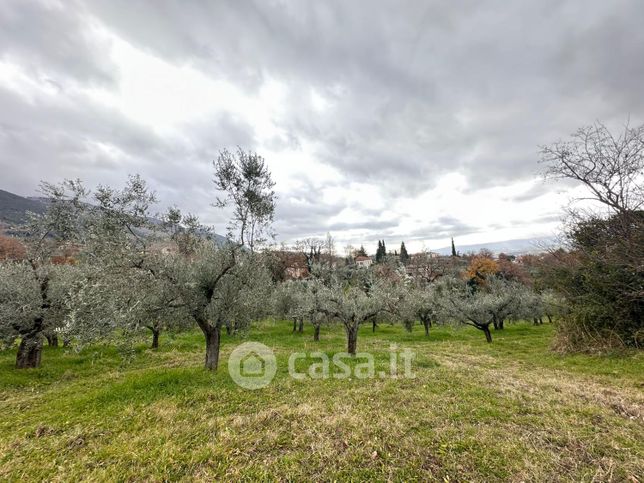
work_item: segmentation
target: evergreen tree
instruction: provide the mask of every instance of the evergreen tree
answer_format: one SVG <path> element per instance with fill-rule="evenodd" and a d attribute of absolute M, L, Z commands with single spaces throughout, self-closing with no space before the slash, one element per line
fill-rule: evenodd
<path fill-rule="evenodd" d="M 383 260 L 383 252 L 382 254 L 383 248 L 382 242 L 380 239 L 378 242 L 378 247 L 376 252 L 375 259 L 376 263 L 381 263 Z"/>
<path fill-rule="evenodd" d="M 378 243 L 378 247 L 376 253 L 376 263 L 381 263 L 385 261 L 386 259 L 386 248 L 384 240 L 379 240 Z"/>
<path fill-rule="evenodd" d="M 457 256 L 457 252 L 456 251 L 453 237 L 452 236 L 451 243 L 451 248 L 452 256 L 455 257 Z"/>
<path fill-rule="evenodd" d="M 404 241 L 401 243 L 400 254 L 400 262 L 404 265 L 406 265 L 409 261 L 410 257 L 406 249 Z"/>
<path fill-rule="evenodd" d="M 363 245 L 361 245 L 360 249 L 356 252 L 356 256 L 368 256 L 365 249 Z"/>

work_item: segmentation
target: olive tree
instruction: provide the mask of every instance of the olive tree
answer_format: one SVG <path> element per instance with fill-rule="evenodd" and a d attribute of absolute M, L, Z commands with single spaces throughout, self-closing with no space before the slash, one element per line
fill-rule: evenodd
<path fill-rule="evenodd" d="M 152 333 L 152 348 L 158 347 L 161 329 L 169 325 L 177 326 L 182 319 L 176 316 L 178 300 L 168 281 L 162 274 L 163 256 L 155 246 L 168 236 L 175 240 L 175 233 L 163 234 L 161 229 L 166 227 L 153 220 L 152 208 L 157 201 L 155 195 L 139 175 L 130 176 L 124 188 L 118 189 L 107 186 L 98 186 L 83 216 L 82 245 L 83 279 L 79 280 L 70 307 L 70 316 L 65 328 L 66 333 L 83 343 L 114 336 L 116 328 L 130 340 L 130 335 L 147 328 Z"/>
<path fill-rule="evenodd" d="M 391 294 L 385 289 L 383 281 L 374 278 L 372 272 L 368 270 L 347 268 L 334 270 L 317 268 L 319 269 L 313 271 L 319 273 L 321 285 L 318 293 L 319 301 L 319 312 L 328 317 L 335 318 L 343 324 L 347 338 L 347 352 L 352 355 L 356 355 L 358 331 L 361 324 L 376 317 L 390 305 Z"/>
<path fill-rule="evenodd" d="M 96 265 L 80 266 L 82 272 L 73 283 L 71 293 L 68 300 L 69 309 L 62 332 L 66 337 L 75 339 L 78 343 L 78 347 L 100 340 L 106 341 L 111 340 L 120 345 L 128 345 L 135 341 L 141 331 L 149 331 L 152 337 L 151 347 L 155 349 L 159 347 L 159 339 L 163 329 L 181 329 L 190 327 L 186 317 L 181 311 L 182 304 L 171 284 L 158 277 L 159 264 L 154 268 L 155 274 L 144 272 L 125 271 L 119 278 L 112 269 Z"/>
<path fill-rule="evenodd" d="M 60 184 L 41 183 L 41 190 L 47 199 L 47 210 L 41 215 L 31 215 L 28 227 L 28 235 L 24 241 L 25 252 L 23 261 L 18 263 L 6 262 L 2 264 L 2 294 L 0 294 L 0 331 L 5 342 L 20 339 L 16 362 L 16 368 L 31 368 L 40 366 L 44 335 L 51 334 L 52 328 L 59 324 L 66 287 L 72 268 L 66 264 L 74 263 L 74 258 L 70 256 L 79 242 L 79 227 L 82 222 L 83 202 L 87 192 L 79 181 L 67 181 Z"/>
<path fill-rule="evenodd" d="M 213 164 L 215 172 L 214 180 L 215 188 L 225 194 L 216 200 L 215 206 L 222 208 L 232 205 L 233 211 L 228 227 L 229 238 L 236 240 L 240 245 L 245 246 L 253 252 L 256 247 L 272 236 L 271 225 L 274 216 L 276 195 L 273 189 L 274 183 L 264 158 L 254 152 L 246 152 L 239 147 L 235 153 L 225 150 L 221 151 L 217 159 Z"/>
<path fill-rule="evenodd" d="M 416 322 L 420 321 L 424 328 L 425 335 L 429 336 L 430 329 L 434 323 L 436 323 L 439 316 L 439 307 L 433 285 L 417 286 L 404 286 L 404 288 L 400 293 L 399 303 L 394 313 L 408 331 L 411 331 Z"/>
<path fill-rule="evenodd" d="M 567 310 L 565 299 L 557 294 L 554 290 L 549 289 L 541 292 L 540 296 L 544 305 L 544 313 L 550 323 L 552 323 L 554 318 L 565 314 Z"/>
<path fill-rule="evenodd" d="M 273 294 L 272 301 L 274 315 L 286 319 L 293 319 L 293 332 L 297 331 L 302 332 L 304 320 L 309 314 L 310 310 L 310 304 L 306 287 L 302 281 L 296 280 L 290 280 L 280 284 Z"/>
<path fill-rule="evenodd" d="M 9 346 L 19 339 L 20 343 L 16 363 L 16 368 L 40 367 L 43 337 L 56 338 L 59 330 L 63 327 L 68 308 L 67 302 L 73 282 L 79 272 L 75 266 L 66 264 L 34 268 L 27 262 L 0 263 L 0 340 L 4 346 Z"/>
<path fill-rule="evenodd" d="M 320 280 L 316 278 L 311 278 L 301 281 L 303 287 L 303 303 L 305 311 L 305 316 L 313 326 L 314 330 L 313 338 L 315 342 L 320 340 L 320 332 L 322 324 L 330 322 L 331 317 L 323 311 L 323 286 Z"/>
<path fill-rule="evenodd" d="M 140 270 L 132 273 L 128 280 L 127 291 L 121 297 L 126 310 L 122 325 L 130 332 L 135 333 L 142 329 L 148 330 L 152 337 L 151 348 L 155 349 L 159 347 L 160 334 L 164 330 L 180 330 L 188 327 L 187 318 L 181 311 L 182 302 L 172 285 L 157 269 L 153 268 L 147 271 Z M 160 267 L 164 261 L 159 260 L 154 263 L 149 263 L 149 267 Z"/>
<path fill-rule="evenodd" d="M 543 297 L 538 292 L 527 290 L 523 292 L 520 305 L 517 312 L 518 319 L 519 318 L 532 321 L 534 325 L 541 325 L 543 322 L 543 318 L 545 315 L 546 309 Z"/>
<path fill-rule="evenodd" d="M 525 303 L 525 300 L 530 298 L 534 292 L 518 282 L 507 280 L 498 276 L 486 278 L 484 287 L 477 289 L 484 291 L 490 298 L 490 312 L 492 316 L 493 325 L 495 330 L 503 330 L 506 319 L 517 315 Z"/>
<path fill-rule="evenodd" d="M 181 302 L 182 311 L 197 325 L 204 335 L 206 348 L 205 361 L 205 369 L 216 370 L 218 366 L 222 327 L 230 320 L 234 320 L 238 329 L 244 329 L 253 321 L 264 315 L 266 306 L 269 299 L 271 286 L 270 274 L 264 265 L 260 255 L 245 252 L 232 245 L 217 247 L 212 243 L 204 242 L 192 257 L 177 255 L 168 257 L 166 265 L 163 269 Z"/>
<path fill-rule="evenodd" d="M 205 337 L 205 368 L 215 371 L 218 367 L 222 328 L 228 328 L 233 322 L 236 330 L 245 330 L 251 322 L 264 314 L 272 287 L 272 283 L 264 255 L 247 250 L 244 246 L 247 235 L 240 235 L 239 244 L 231 240 L 219 247 L 209 236 L 209 231 L 199 224 L 198 220 L 192 215 L 183 215 L 179 209 L 173 207 L 164 218 L 164 227 L 178 248 L 174 252 L 160 256 L 150 256 L 146 253 L 139 254 L 135 267 L 150 274 L 163 297 L 154 300 L 165 302 L 159 306 L 161 313 L 189 321 L 199 327 Z M 246 213 L 250 218 L 238 220 L 243 225 L 240 231 L 250 230 L 251 245 L 259 242 L 253 238 L 271 217 L 258 219 L 251 202 L 257 201 L 252 197 L 237 198 L 236 184 L 229 180 L 234 185 L 226 185 L 239 213 Z M 270 179 L 270 175 L 263 165 L 256 165 L 256 159 L 247 168 L 255 167 L 250 174 Z M 256 180 L 259 185 L 251 184 L 261 192 L 267 185 Z M 226 169 L 241 169 L 238 165 L 233 164 Z"/>
<path fill-rule="evenodd" d="M 308 279 L 286 281 L 278 286 L 273 295 L 273 313 L 280 317 L 293 319 L 293 333 L 297 330 L 302 331 L 302 326 L 305 320 L 308 320 L 314 328 L 314 341 L 319 341 L 321 327 L 324 323 L 329 321 L 329 316 L 324 313 L 321 296 L 323 294 L 321 281 L 313 277 Z"/>
<path fill-rule="evenodd" d="M 484 332 L 487 343 L 493 342 L 490 327 L 495 321 L 499 324 L 512 314 L 518 313 L 522 291 L 519 285 L 492 277 L 487 277 L 485 285 L 479 287 L 475 287 L 460 279 L 444 277 L 435 284 L 435 289 L 438 302 L 447 319 L 471 326 Z"/>
<path fill-rule="evenodd" d="M 119 284 L 112 268 L 100 267 L 97 276 L 87 276 L 80 281 L 73 297 L 69 325 L 70 332 L 79 334 L 81 340 L 89 341 L 112 336 L 117 329 L 127 333 L 139 330 L 155 321 L 165 321 L 173 319 L 182 326 L 196 326 L 202 331 L 205 341 L 205 369 L 214 370 L 218 367 L 222 328 L 232 319 L 241 331 L 263 314 L 271 286 L 270 275 L 263 265 L 261 255 L 244 252 L 234 245 L 219 247 L 209 240 L 201 240 L 189 256 L 179 253 L 145 257 L 141 260 L 136 271 L 126 270 L 127 284 Z M 142 289 L 133 293 L 132 288 Z"/>
<path fill-rule="evenodd" d="M 436 291 L 441 308 L 446 315 L 448 320 L 471 326 L 484 332 L 487 342 L 492 342 L 492 337 L 489 328 L 493 320 L 489 308 L 489 300 L 481 291 L 475 291 L 463 281 L 452 277 L 448 278 L 446 277 L 439 280 L 436 284 Z"/>

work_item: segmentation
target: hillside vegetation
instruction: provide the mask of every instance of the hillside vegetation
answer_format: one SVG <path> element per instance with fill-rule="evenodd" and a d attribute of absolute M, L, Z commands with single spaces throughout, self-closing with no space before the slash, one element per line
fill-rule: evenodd
<path fill-rule="evenodd" d="M 0 189 L 0 224 L 4 223 L 11 226 L 21 225 L 27 222 L 28 218 L 28 212 L 40 214 L 45 212 L 47 208 L 47 204 L 41 200 L 26 198 Z"/>
<path fill-rule="evenodd" d="M 14 351 L 0 352 L 0 480 L 174 480 L 178 479 L 357 480 L 416 479 L 450 481 L 641 481 L 644 465 L 644 396 L 642 378 L 644 362 L 640 351 L 619 356 L 557 355 L 550 351 L 552 325 L 513 324 L 495 333 L 495 344 L 487 344 L 475 329 L 435 328 L 427 339 L 418 326 L 409 334 L 399 326 L 380 325 L 373 334 L 367 326 L 360 329 L 361 350 L 375 354 L 377 370 L 388 368 L 390 343 L 415 351 L 414 379 L 293 380 L 287 373 L 287 358 L 293 352 L 322 350 L 330 356 L 343 347 L 344 334 L 340 325 L 323 328 L 320 342 L 313 342 L 310 325 L 303 334 L 291 333 L 290 322 L 265 322 L 251 329 L 247 339 L 262 341 L 277 354 L 278 372 L 267 388 L 250 392 L 235 385 L 226 369 L 228 354 L 242 339 L 224 336 L 220 370 L 214 373 L 203 369 L 203 336 L 197 332 L 162 335 L 160 349 L 155 352 L 140 344 L 127 360 L 112 346 L 95 345 L 75 354 L 62 348 L 45 348 L 43 368 L 15 371 Z"/>

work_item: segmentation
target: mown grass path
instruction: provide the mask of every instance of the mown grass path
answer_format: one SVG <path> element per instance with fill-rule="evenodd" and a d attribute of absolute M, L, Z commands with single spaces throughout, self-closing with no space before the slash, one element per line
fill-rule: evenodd
<path fill-rule="evenodd" d="M 302 334 L 292 334 L 289 322 L 266 322 L 252 330 L 245 340 L 259 341 L 273 348 L 278 358 L 278 374 L 267 388 L 250 392 L 235 385 L 226 371 L 227 354 L 243 340 L 225 337 L 219 372 L 212 374 L 202 369 L 203 342 L 199 332 L 162 337 L 158 352 L 140 346 L 127 364 L 114 348 L 96 346 L 77 354 L 58 349 L 46 349 L 41 370 L 13 370 L 14 351 L 0 352 L 0 480 L 211 480 L 329 480 L 572 481 L 644 481 L 644 358 L 641 352 L 620 356 L 560 356 L 549 351 L 552 326 L 510 325 L 505 331 L 494 333 L 494 344 L 486 344 L 482 334 L 474 330 L 433 329 L 428 339 L 419 328 L 410 334 L 397 327 L 382 325 L 373 334 L 370 327 L 361 328 L 357 350 L 374 353 L 377 372 L 388 370 L 390 343 L 415 351 L 414 378 L 295 380 L 289 377 L 286 363 L 292 351 L 322 351 L 330 355 L 344 350 L 344 335 L 340 327 L 323 328 L 321 342 L 313 343 L 311 326 Z"/>

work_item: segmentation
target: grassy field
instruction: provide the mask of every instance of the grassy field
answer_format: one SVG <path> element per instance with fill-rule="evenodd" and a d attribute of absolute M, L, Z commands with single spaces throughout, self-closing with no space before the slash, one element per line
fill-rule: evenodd
<path fill-rule="evenodd" d="M 278 374 L 268 387 L 254 391 L 241 389 L 232 382 L 226 367 L 227 356 L 242 340 L 225 337 L 219 372 L 213 374 L 202 370 L 203 340 L 199 332 L 163 337 L 158 352 L 141 346 L 126 364 L 115 348 L 94 346 L 78 354 L 59 349 L 46 349 L 41 370 L 13 370 L 15 352 L 0 352 L 0 480 L 173 480 L 177 479 L 350 480 L 534 481 L 644 481 L 644 357 L 640 352 L 620 357 L 562 356 L 549 352 L 552 326 L 510 325 L 503 333 L 494 333 L 494 344 L 486 344 L 481 331 L 438 328 L 426 339 L 420 327 L 408 335 L 400 327 L 380 326 L 373 335 L 369 326 L 361 329 L 357 349 L 374 353 L 378 370 L 388 368 L 390 342 L 415 350 L 414 378 L 294 380 L 288 376 L 287 361 L 290 352 L 322 350 L 331 355 L 344 349 L 344 335 L 339 327 L 323 328 L 322 341 L 314 344 L 309 326 L 304 334 L 292 334 L 289 322 L 265 323 L 251 331 L 246 339 L 264 342 L 277 353 Z"/>

